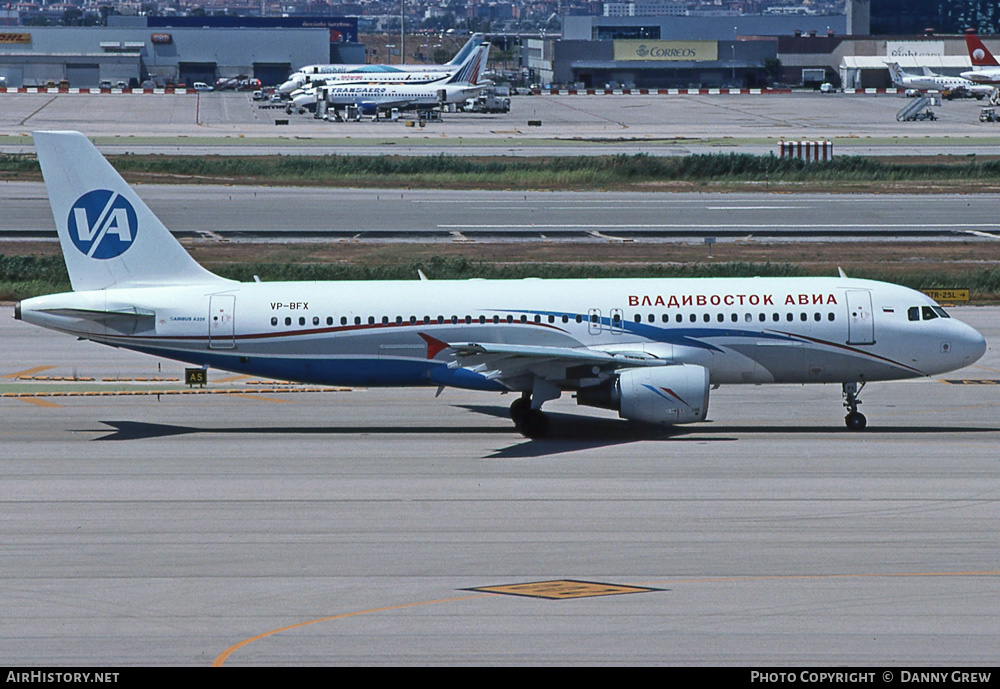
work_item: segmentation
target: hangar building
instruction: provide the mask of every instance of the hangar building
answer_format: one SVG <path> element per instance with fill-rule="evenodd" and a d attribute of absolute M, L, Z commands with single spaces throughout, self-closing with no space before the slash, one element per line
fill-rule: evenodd
<path fill-rule="evenodd" d="M 102 80 L 123 81 L 134 87 L 151 80 L 158 86 L 207 82 L 244 75 L 258 79 L 265 85 L 277 84 L 302 65 L 346 60 L 364 62 L 364 47 L 357 42 L 357 19 L 322 17 L 272 18 L 200 17 L 195 25 L 171 18 L 111 17 L 107 27 L 0 27 L 0 77 L 5 77 L 7 87 L 40 86 L 65 80 L 73 87 L 97 88 Z"/>

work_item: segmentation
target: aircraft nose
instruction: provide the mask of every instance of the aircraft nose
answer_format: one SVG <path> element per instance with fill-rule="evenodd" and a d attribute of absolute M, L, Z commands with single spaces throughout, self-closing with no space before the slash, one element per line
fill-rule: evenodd
<path fill-rule="evenodd" d="M 984 336 L 972 327 L 962 323 L 961 332 L 957 338 L 958 351 L 956 353 L 963 358 L 963 365 L 971 365 L 980 359 L 985 353 L 987 346 Z"/>
<path fill-rule="evenodd" d="M 970 363 L 977 361 L 984 355 L 987 347 L 986 341 L 983 335 L 969 326 L 968 342 L 968 346 L 970 353 Z"/>

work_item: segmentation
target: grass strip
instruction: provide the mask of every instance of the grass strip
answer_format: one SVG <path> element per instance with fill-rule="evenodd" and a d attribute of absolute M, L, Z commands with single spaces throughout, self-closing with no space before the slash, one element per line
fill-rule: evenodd
<path fill-rule="evenodd" d="M 975 156 L 953 157 L 937 162 L 843 156 L 826 162 L 808 162 L 797 159 L 729 153 L 669 157 L 634 155 L 542 157 L 503 157 L 352 155 L 310 156 L 205 156 L 129 155 L 109 157 L 113 165 L 129 179 L 147 181 L 158 178 L 191 183 L 286 184 L 328 186 L 393 186 L 439 188 L 444 187 L 498 189 L 548 189 L 638 188 L 655 183 L 764 183 L 883 184 L 925 182 L 1000 183 L 1000 160 L 978 160 Z M 0 154 L 0 178 L 34 177 L 38 175 L 37 161 L 30 155 Z"/>

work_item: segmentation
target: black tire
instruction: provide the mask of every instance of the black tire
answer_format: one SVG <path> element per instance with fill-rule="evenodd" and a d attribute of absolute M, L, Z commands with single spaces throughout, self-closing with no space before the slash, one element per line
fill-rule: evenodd
<path fill-rule="evenodd" d="M 846 427 L 850 430 L 855 431 L 860 431 L 865 429 L 867 424 L 866 416 L 858 412 L 849 412 L 845 418 Z"/>
<path fill-rule="evenodd" d="M 510 406 L 509 413 L 516 426 L 520 426 L 520 425 L 525 413 L 530 410 L 530 401 L 522 397 L 514 400 Z"/>

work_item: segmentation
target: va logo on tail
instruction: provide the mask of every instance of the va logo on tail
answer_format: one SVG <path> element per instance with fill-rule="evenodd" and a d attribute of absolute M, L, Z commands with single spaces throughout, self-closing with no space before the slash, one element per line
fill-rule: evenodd
<path fill-rule="evenodd" d="M 134 209 L 127 199 L 116 192 L 108 190 L 93 190 L 80 197 L 73 205 L 69 213 L 68 224 L 69 235 L 74 245 L 89 258 L 108 259 L 121 255 L 131 246 L 135 239 L 137 229 L 137 217 Z"/>

